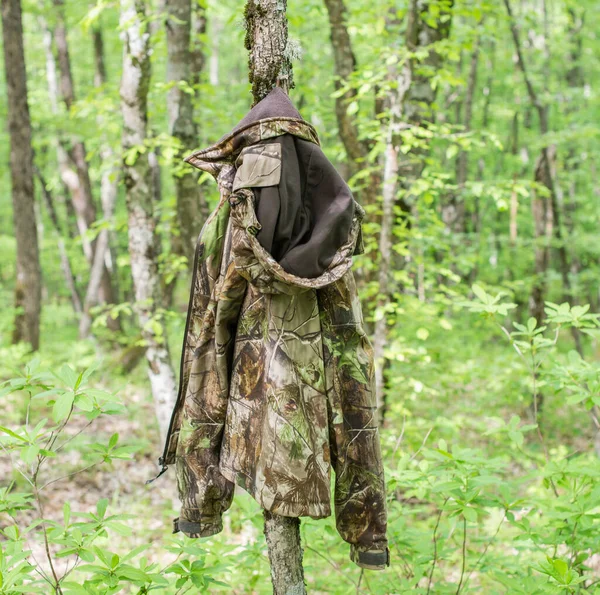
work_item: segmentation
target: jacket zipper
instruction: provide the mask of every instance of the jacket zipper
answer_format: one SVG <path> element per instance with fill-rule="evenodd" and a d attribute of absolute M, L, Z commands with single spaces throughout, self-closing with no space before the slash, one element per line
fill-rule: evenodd
<path fill-rule="evenodd" d="M 165 463 L 167 456 L 170 443 L 170 439 L 174 428 L 175 419 L 182 402 L 183 372 L 188 333 L 193 309 L 193 300 L 197 276 L 197 269 L 201 240 L 208 218 L 200 232 L 195 248 L 192 279 L 187 313 L 181 353 L 180 366 L 180 372 L 177 398 L 172 413 L 166 437 L 162 456 L 159 457 L 158 464 L 161 468 L 158 474 L 144 483 L 148 484 L 152 483 L 167 471 L 168 467 Z"/>

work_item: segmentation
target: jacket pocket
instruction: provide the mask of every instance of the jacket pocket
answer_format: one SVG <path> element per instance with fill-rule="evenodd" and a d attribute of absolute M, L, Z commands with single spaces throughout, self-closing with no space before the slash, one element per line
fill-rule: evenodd
<path fill-rule="evenodd" d="M 277 143 L 270 143 L 268 144 L 256 145 L 244 148 L 241 152 L 236 161 L 236 167 L 237 169 L 233 183 L 232 191 L 235 192 L 241 188 L 274 186 L 279 184 L 281 177 L 281 145 Z"/>

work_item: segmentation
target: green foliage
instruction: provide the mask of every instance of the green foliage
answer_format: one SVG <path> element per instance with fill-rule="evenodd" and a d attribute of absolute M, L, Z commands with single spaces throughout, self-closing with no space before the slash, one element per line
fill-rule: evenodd
<path fill-rule="evenodd" d="M 109 514 L 109 499 L 98 499 L 93 511 L 77 511 L 68 500 L 62 505 L 62 519 L 47 518 L 45 508 L 53 498 L 53 490 L 95 467 L 111 464 L 120 459 L 129 460 L 138 449 L 133 445 L 120 445 L 118 433 L 113 433 L 106 442 L 95 442 L 91 426 L 102 416 L 117 416 L 125 411 L 114 393 L 93 387 L 89 383 L 93 370 L 88 369 L 78 373 L 66 364 L 51 374 L 40 369 L 39 361 L 33 360 L 25 368 L 22 374 L 5 382 L 2 392 L 6 399 L 9 395 L 27 399 L 27 410 L 24 423 L 14 428 L 0 427 L 0 446 L 11 462 L 15 476 L 8 486 L 0 490 L 0 515 L 5 521 L 0 532 L 3 538 L 0 544 L 0 594 L 7 595 L 22 593 L 46 593 L 48 588 L 66 595 L 104 595 L 122 592 L 146 593 L 153 591 L 168 593 L 188 585 L 203 589 L 212 584 L 227 586 L 212 575 L 227 569 L 227 562 L 208 568 L 205 563 L 206 553 L 194 539 L 174 539 L 167 549 L 173 554 L 173 560 L 164 567 L 143 555 L 151 544 L 138 545 L 120 554 L 112 550 L 116 538 L 125 539 L 133 535 L 129 523 L 134 514 Z M 46 553 L 45 561 L 41 563 L 32 555 L 40 548 Z M 79 453 L 81 460 L 75 465 L 62 461 L 72 459 L 74 453 Z M 70 467 L 65 475 L 56 475 L 63 464 Z M 52 414 L 53 424 L 44 416 Z"/>

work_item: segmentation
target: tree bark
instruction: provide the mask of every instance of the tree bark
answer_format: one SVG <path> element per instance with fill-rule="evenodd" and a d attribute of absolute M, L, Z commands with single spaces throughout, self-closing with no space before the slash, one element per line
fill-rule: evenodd
<path fill-rule="evenodd" d="M 478 35 L 472 53 L 464 101 L 464 109 L 463 126 L 465 132 L 470 132 L 471 128 L 473 100 L 477 81 L 477 76 L 478 64 L 481 42 L 481 35 Z M 457 184 L 462 188 L 466 182 L 468 171 L 468 153 L 462 149 L 457 156 L 456 171 L 456 176 Z"/>
<path fill-rule="evenodd" d="M 223 25 L 218 16 L 219 15 L 213 15 L 211 20 L 210 29 L 210 52 L 208 73 L 209 77 L 209 83 L 214 86 L 218 86 L 220 83 L 219 62 L 220 44 L 221 36 L 223 29 Z"/>
<path fill-rule="evenodd" d="M 147 153 L 137 153 L 137 158 L 124 160 L 122 166 L 127 204 L 129 249 L 135 297 L 135 305 L 143 338 L 145 343 L 149 377 L 162 439 L 166 438 L 170 415 L 175 403 L 176 391 L 175 375 L 171 366 L 164 325 L 159 313 L 161 301 L 157 259 L 160 248 L 153 203 L 153 181 Z M 143 0 L 121 0 L 121 14 L 122 38 L 124 43 L 123 70 L 120 93 L 123 122 L 122 152 L 130 155 L 139 147 L 143 147 L 147 137 L 147 98 L 151 72 L 149 35 Z"/>
<path fill-rule="evenodd" d="M 39 330 L 41 307 L 41 273 L 35 212 L 33 151 L 31 141 L 31 123 L 28 103 L 26 70 L 23 39 L 21 0 L 1 0 L 4 62 L 7 91 L 7 116 L 10 139 L 10 163 L 11 175 L 14 231 L 16 240 L 16 268 L 15 301 L 16 313 L 14 323 L 13 342 L 28 342 L 35 351 L 39 348 Z"/>
<path fill-rule="evenodd" d="M 197 0 L 193 0 L 192 9 L 191 69 L 191 81 L 193 86 L 195 103 L 199 102 L 200 92 L 201 76 L 205 69 L 207 63 L 206 48 L 207 45 L 205 39 L 207 28 L 206 8 Z M 199 221 L 205 221 L 210 213 L 208 203 L 203 193 L 201 188 L 199 188 Z M 213 56 L 216 60 L 216 67 L 218 70 L 218 44 L 217 35 L 213 33 L 212 40 L 214 45 L 211 57 L 210 68 L 212 68 L 213 60 Z M 198 139 L 194 139 L 195 145 Z"/>
<path fill-rule="evenodd" d="M 412 81 L 405 98 L 403 109 L 405 121 L 412 126 L 426 128 L 429 123 L 435 120 L 432 106 L 435 100 L 437 91 L 431 80 L 431 73 L 440 69 L 443 59 L 436 49 L 436 44 L 448 38 L 451 29 L 453 2 L 451 1 L 446 4 L 433 3 L 428 0 L 411 0 L 407 18 L 406 41 L 409 51 L 423 53 L 425 57 L 418 60 L 412 56 L 409 60 L 412 71 Z M 426 151 L 422 149 L 413 149 L 403 158 L 400 165 L 400 175 L 403 179 L 402 188 L 402 195 L 397 201 L 403 212 L 410 213 L 412 208 L 411 203 L 410 188 L 421 175 L 425 164 Z M 443 212 L 448 205 L 442 205 L 442 217 L 445 221 L 449 216 Z"/>
<path fill-rule="evenodd" d="M 324 0 L 328 12 L 330 27 L 330 37 L 333 50 L 336 77 L 334 89 L 339 90 L 350 78 L 356 69 L 357 63 L 347 26 L 347 10 L 343 0 Z M 335 105 L 336 116 L 339 130 L 339 134 L 355 174 L 359 167 L 359 163 L 365 158 L 365 152 L 359 138 L 358 127 L 353 117 L 348 114 L 348 105 L 357 95 L 356 90 L 351 88 L 342 95 L 336 98 Z"/>
<path fill-rule="evenodd" d="M 265 523 L 264 532 L 267 544 L 274 595 L 305 595 L 306 591 L 302 561 L 303 551 L 299 534 L 300 519 L 280 516 L 264 510 Z"/>
<path fill-rule="evenodd" d="M 167 94 L 167 105 L 169 132 L 177 141 L 177 150 L 174 155 L 173 170 L 176 197 L 177 227 L 180 235 L 178 245 L 182 254 L 187 258 L 189 269 L 193 264 L 193 257 L 199 229 L 200 213 L 203 200 L 198 183 L 197 171 L 183 165 L 182 160 L 196 145 L 198 133 L 194 117 L 193 95 L 189 92 L 189 88 L 199 76 L 200 72 L 191 69 L 192 64 L 196 70 L 202 63 L 197 46 L 192 53 L 191 46 L 192 0 L 170 0 L 167 4 L 166 32 L 167 36 L 167 82 L 171 84 Z"/>
<path fill-rule="evenodd" d="M 252 85 L 252 93 L 255 105 L 261 100 L 277 85 L 287 92 L 294 87 L 292 66 L 287 45 L 288 37 L 288 27 L 286 15 L 287 0 L 247 0 L 244 12 L 246 32 L 245 46 L 249 53 L 249 80 Z"/>
<path fill-rule="evenodd" d="M 192 0 L 191 39 L 191 79 L 194 90 L 194 95 L 197 100 L 199 96 L 198 87 L 201 81 L 201 75 L 204 71 L 207 62 L 205 37 L 207 30 L 206 8 L 197 0 Z"/>
<path fill-rule="evenodd" d="M 286 14 L 286 0 L 247 0 L 244 13 L 246 21 L 246 48 L 249 53 L 249 79 L 252 84 L 253 99 L 255 104 L 265 97 L 276 85 L 282 87 L 287 93 L 293 85 L 292 68 L 287 49 L 288 32 Z M 271 567 L 271 575 L 274 595 L 305 595 L 306 591 L 302 561 L 303 554 L 299 530 L 300 519 L 285 517 L 265 511 L 265 522 L 264 529 Z"/>

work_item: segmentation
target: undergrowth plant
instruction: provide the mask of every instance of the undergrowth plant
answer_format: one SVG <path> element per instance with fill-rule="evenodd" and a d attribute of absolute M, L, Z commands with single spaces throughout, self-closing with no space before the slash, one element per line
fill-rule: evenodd
<path fill-rule="evenodd" d="M 58 487 L 72 481 L 75 476 L 120 459 L 129 459 L 136 448 L 119 444 L 119 436 L 115 433 L 105 442 L 95 441 L 94 426 L 101 416 L 116 416 L 125 410 L 115 394 L 89 385 L 92 369 L 77 373 L 67 364 L 52 373 L 40 371 L 38 360 L 33 360 L 25 368 L 22 374 L 5 382 L 1 395 L 5 400 L 10 393 L 24 400 L 22 423 L 10 428 L 0 426 L 0 446 L 13 471 L 13 478 L 0 489 L 0 595 L 54 593 L 65 595 L 110 595 L 114 593 L 182 593 L 190 589 L 205 590 L 209 584 L 225 584 L 212 578 L 226 567 L 225 563 L 206 568 L 205 553 L 199 542 L 185 537 L 170 540 L 166 547 L 173 559 L 162 566 L 144 556 L 151 543 L 120 552 L 114 551 L 113 544 L 130 535 L 132 530 L 127 523 L 131 515 L 109 513 L 108 498 L 99 498 L 94 511 L 76 511 L 68 501 L 62 505 L 62 520 L 48 517 L 45 510 L 49 502 L 55 500 Z M 78 453 L 77 463 L 72 463 L 73 453 Z"/>

